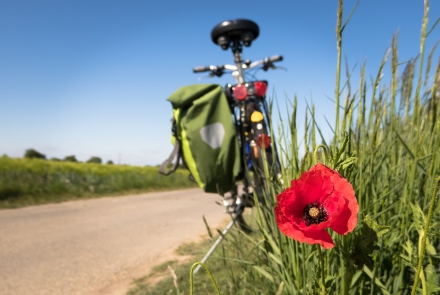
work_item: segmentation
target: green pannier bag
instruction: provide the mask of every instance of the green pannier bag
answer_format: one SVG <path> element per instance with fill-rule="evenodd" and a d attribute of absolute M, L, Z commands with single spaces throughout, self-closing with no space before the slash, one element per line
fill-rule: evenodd
<path fill-rule="evenodd" d="M 197 84 L 179 88 L 167 99 L 172 103 L 173 111 L 173 139 L 174 149 L 170 156 L 160 167 L 159 172 L 167 176 L 176 170 L 181 159 L 190 172 L 192 177 L 205 192 L 212 193 L 222 193 L 232 190 L 240 173 L 240 153 L 236 129 L 226 96 L 221 86 L 214 84 Z M 174 166 L 169 170 L 165 170 L 174 161 Z"/>

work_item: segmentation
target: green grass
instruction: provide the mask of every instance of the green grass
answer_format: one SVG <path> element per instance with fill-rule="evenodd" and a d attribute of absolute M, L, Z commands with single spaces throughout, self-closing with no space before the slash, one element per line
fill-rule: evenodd
<path fill-rule="evenodd" d="M 268 287 L 273 290 L 283 282 L 283 294 L 322 294 L 322 279 L 325 283 L 324 293 L 331 294 L 407 294 L 417 290 L 413 286 L 416 276 L 420 278 L 417 292 L 424 294 L 439 294 L 440 290 L 440 207 L 439 202 L 435 203 L 431 222 L 428 224 L 428 208 L 432 201 L 435 181 L 440 175 L 440 97 L 439 93 L 440 73 L 440 58 L 432 71 L 432 54 L 424 61 L 425 40 L 431 30 L 427 27 L 429 2 L 425 0 L 425 14 L 422 19 L 421 60 L 413 60 L 403 63 L 398 59 L 398 35 L 394 36 L 392 46 L 371 82 L 367 81 L 365 65 L 360 68 L 359 89 L 352 90 L 349 71 L 343 87 L 336 90 L 337 113 L 341 112 L 332 128 L 334 135 L 330 142 L 326 142 L 315 122 L 313 106 L 306 111 L 310 119 L 305 122 L 305 134 L 302 140 L 305 152 L 301 157 L 296 121 L 296 100 L 292 103 L 293 109 L 290 122 L 281 122 L 279 141 L 283 171 L 284 183 L 288 184 L 316 163 L 312 153 L 320 143 L 328 147 L 330 157 L 325 160 L 327 165 L 338 168 L 339 172 L 353 185 L 360 208 L 358 224 L 353 233 L 343 237 L 333 233 L 337 247 L 324 253 L 325 268 L 322 277 L 317 247 L 299 243 L 285 236 L 278 231 L 273 210 L 261 210 L 258 221 L 266 243 L 271 246 L 261 249 L 269 258 L 263 265 L 264 270 L 269 274 Z M 278 182 L 272 182 L 266 206 L 272 208 L 276 201 L 276 196 L 286 187 Z M 389 86 L 382 81 L 385 66 L 391 67 L 392 76 Z M 340 1 L 337 36 L 342 39 L 342 1 Z M 389 227 L 386 233 L 379 235 L 371 231 L 371 220 L 377 223 L 377 231 Z M 351 159 L 355 159 L 352 166 L 343 167 L 342 162 Z M 418 260 L 422 261 L 422 272 L 417 272 Z M 425 248 L 422 244 L 424 235 L 428 235 Z M 346 98 L 343 104 L 339 105 L 342 95 Z M 337 76 L 339 77 L 341 69 L 338 65 Z M 339 66 L 342 56 L 338 55 Z"/>
<path fill-rule="evenodd" d="M 341 85 L 342 30 L 347 22 L 343 19 L 343 1 L 339 0 L 337 25 L 338 55 L 337 59 L 335 100 L 336 104 L 336 121 L 330 126 L 334 133 L 331 141 L 326 141 L 316 123 L 313 105 L 307 107 L 304 138 L 298 138 L 296 97 L 292 103 L 288 122 L 280 121 L 277 138 L 282 166 L 283 184 L 273 178 L 275 171 L 266 171 L 266 179 L 274 179 L 269 185 L 265 205 L 254 209 L 259 232 L 249 236 L 239 233 L 235 236 L 231 235 L 220 257 L 225 257 L 218 262 L 211 260 L 207 263 L 221 287 L 221 294 L 360 294 L 364 295 L 387 294 L 440 294 L 440 204 L 434 190 L 440 173 L 440 59 L 436 60 L 435 48 L 425 55 L 425 43 L 437 21 L 430 27 L 428 23 L 429 1 L 425 0 L 419 53 L 417 58 L 407 61 L 398 60 L 398 35 L 394 35 L 392 45 L 372 79 L 367 79 L 365 64 L 360 67 L 360 80 L 354 83 L 359 87 L 352 87 L 351 74 L 348 70 L 345 84 Z M 360 209 L 357 226 L 353 232 L 345 236 L 331 233 L 337 247 L 323 253 L 323 269 L 319 257 L 320 248 L 295 241 L 280 233 L 277 227 L 273 210 L 277 195 L 289 185 L 292 179 L 296 179 L 316 163 L 313 152 L 321 144 L 327 147 L 329 154 L 327 159 L 319 158 L 331 167 L 336 168 L 353 186 Z M 188 288 L 183 281 L 189 281 L 189 263 L 181 271 L 181 288 L 174 288 L 171 280 L 164 284 L 168 286 L 157 293 L 135 293 L 143 294 L 188 294 Z M 391 68 L 391 80 L 388 85 L 382 80 L 385 67 Z M 196 288 L 195 294 L 214 294 L 212 290 L 208 291 Z M 195 257 L 192 262 L 199 261 L 200 257 Z M 202 281 L 209 284 L 206 276 Z M 239 269 L 234 272 L 227 269 Z"/>
<path fill-rule="evenodd" d="M 156 191 L 198 187 L 188 180 L 188 171 L 178 170 L 173 174 L 166 177 L 158 173 L 158 167 L 143 167 L 95 164 L 89 163 L 56 162 L 37 159 L 17 159 L 0 157 L 0 208 L 11 208 L 39 204 L 65 201 L 75 199 Z"/>

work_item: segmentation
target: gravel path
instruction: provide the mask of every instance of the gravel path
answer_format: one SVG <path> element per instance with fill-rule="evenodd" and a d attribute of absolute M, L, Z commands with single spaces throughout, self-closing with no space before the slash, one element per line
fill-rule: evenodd
<path fill-rule="evenodd" d="M 199 189 L 144 194 L 132 196 L 104 198 L 45 205 L 9 210 L 0 210 L 0 294 L 4 295 L 101 294 L 125 294 L 133 278 L 144 276 L 152 266 L 170 257 L 174 248 L 180 244 L 195 239 L 206 232 L 202 218 L 204 214 L 210 226 L 215 227 L 227 217 L 220 206 L 214 202 L 221 200 L 218 195 L 204 193 Z"/>

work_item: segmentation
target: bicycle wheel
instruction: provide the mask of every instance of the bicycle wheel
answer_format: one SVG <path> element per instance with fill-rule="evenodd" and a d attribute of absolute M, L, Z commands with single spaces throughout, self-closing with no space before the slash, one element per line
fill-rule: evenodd
<path fill-rule="evenodd" d="M 272 178 L 277 175 L 277 164 L 278 162 L 273 143 L 271 143 L 271 139 L 268 128 L 269 122 L 267 113 L 267 109 L 263 112 L 259 101 L 253 101 L 247 105 L 248 120 L 250 127 L 252 152 L 251 150 L 252 160 L 252 168 L 254 176 L 253 183 L 260 202 L 263 201 L 264 196 L 269 194 L 268 186 L 268 181 Z"/>

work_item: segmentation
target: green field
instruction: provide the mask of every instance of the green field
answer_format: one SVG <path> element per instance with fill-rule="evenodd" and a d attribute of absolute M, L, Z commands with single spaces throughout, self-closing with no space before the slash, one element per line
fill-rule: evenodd
<path fill-rule="evenodd" d="M 0 157 L 0 208 L 9 208 L 53 202 L 59 202 L 74 199 L 86 198 L 109 195 L 146 192 L 196 187 L 196 185 L 188 180 L 188 171 L 178 170 L 173 174 L 166 177 L 158 173 L 158 167 L 144 167 L 96 164 L 88 163 L 57 162 L 38 159 L 20 159 Z"/>

